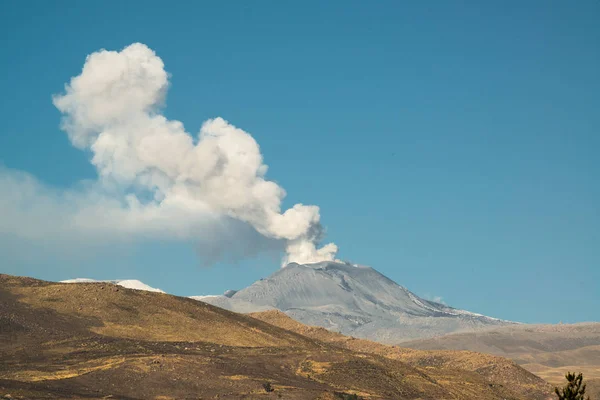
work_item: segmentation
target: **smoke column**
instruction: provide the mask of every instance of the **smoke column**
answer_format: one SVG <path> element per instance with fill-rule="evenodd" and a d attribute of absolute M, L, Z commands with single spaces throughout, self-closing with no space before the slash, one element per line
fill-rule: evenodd
<path fill-rule="evenodd" d="M 169 84 L 169 76 L 161 59 L 145 44 L 135 43 L 118 52 L 102 50 L 88 56 L 81 72 L 66 85 L 64 94 L 54 96 L 53 103 L 63 114 L 61 127 L 67 134 L 74 147 L 92 152 L 91 162 L 99 174 L 94 191 L 101 187 L 102 203 L 117 203 L 117 208 L 101 208 L 102 213 L 114 213 L 116 218 L 89 218 L 98 210 L 91 206 L 96 196 L 89 194 L 78 200 L 77 213 L 68 216 L 70 225 L 89 230 L 110 229 L 107 225 L 118 220 L 122 229 L 136 231 L 160 230 L 182 238 L 193 239 L 197 226 L 223 218 L 230 218 L 248 224 L 264 237 L 286 241 L 286 255 L 282 263 L 294 262 L 303 263 L 334 260 L 338 247 L 332 243 L 319 248 L 318 244 L 322 237 L 319 208 L 313 205 L 297 204 L 285 211 L 280 208 L 286 194 L 283 188 L 265 178 L 267 169 L 258 145 L 251 135 L 218 117 L 204 122 L 197 135 L 188 134 L 181 122 L 167 119 L 161 112 Z"/>

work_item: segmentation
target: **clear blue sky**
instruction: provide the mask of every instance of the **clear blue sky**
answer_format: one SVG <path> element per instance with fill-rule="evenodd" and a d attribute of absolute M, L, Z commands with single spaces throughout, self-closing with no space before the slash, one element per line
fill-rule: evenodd
<path fill-rule="evenodd" d="M 79 74 L 87 55 L 102 48 L 117 51 L 134 42 L 146 43 L 161 57 L 172 76 L 165 114 L 181 121 L 194 133 L 207 118 L 220 116 L 251 133 L 259 143 L 269 168 L 268 176 L 287 189 L 286 208 L 298 202 L 319 205 L 329 239 L 339 245 L 341 258 L 370 265 L 423 297 L 441 296 L 447 304 L 497 317 L 526 322 L 546 322 L 600 320 L 600 28 L 600 1 L 454 2 L 350 1 L 167 2 L 132 1 L 3 1 L 0 5 L 0 165 L 29 172 L 45 183 L 62 189 L 96 176 L 87 153 L 73 148 L 59 127 L 60 115 L 50 100 L 72 76 Z M 0 272 L 57 280 L 78 277 L 106 279 L 134 278 L 177 295 L 210 294 L 240 288 L 277 270 L 280 261 L 265 256 L 231 264 L 223 262 L 209 268 L 200 266 L 193 245 L 150 242 L 73 259 L 66 257 L 40 257 L 8 251 L 0 255 Z"/>

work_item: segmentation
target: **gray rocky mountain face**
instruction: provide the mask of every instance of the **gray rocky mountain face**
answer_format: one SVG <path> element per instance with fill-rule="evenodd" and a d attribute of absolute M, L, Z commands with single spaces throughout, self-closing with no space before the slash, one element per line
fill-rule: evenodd
<path fill-rule="evenodd" d="M 351 336 L 392 344 L 410 340 L 434 337 L 454 332 L 466 332 L 487 329 L 514 323 L 458 309 L 423 299 L 371 268 L 336 262 L 323 262 L 314 264 L 303 265 L 292 263 L 279 270 L 266 279 L 262 279 L 239 291 L 227 291 L 225 295 L 215 296 L 192 296 L 192 298 L 234 311 L 244 313 L 276 309 L 284 312 L 294 319 L 308 325 L 319 326 Z"/>

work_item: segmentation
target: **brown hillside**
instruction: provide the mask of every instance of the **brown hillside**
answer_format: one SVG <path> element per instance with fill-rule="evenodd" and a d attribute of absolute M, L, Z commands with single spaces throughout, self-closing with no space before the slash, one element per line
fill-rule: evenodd
<path fill-rule="evenodd" d="M 562 385 L 565 381 L 564 375 L 568 372 L 582 372 L 589 387 L 589 393 L 594 400 L 600 397 L 600 323 L 582 323 L 578 324 L 540 325 L 521 325 L 506 327 L 475 333 L 464 333 L 448 335 L 433 339 L 414 341 L 402 344 L 408 347 L 425 350 L 446 349 L 454 349 L 479 351 L 512 359 L 526 369 L 555 385 Z"/>
<path fill-rule="evenodd" d="M 277 310 L 268 311 L 249 314 L 253 317 L 283 328 L 326 343 L 357 352 L 374 354 L 395 360 L 400 360 L 425 372 L 448 390 L 460 398 L 476 398 L 476 392 L 471 391 L 470 385 L 463 385 L 466 380 L 485 382 L 491 387 L 504 388 L 509 399 L 516 394 L 509 394 L 511 388 L 515 388 L 517 392 L 527 394 L 528 398 L 536 398 L 541 393 L 546 393 L 542 398 L 547 397 L 550 389 L 547 383 L 505 358 L 466 351 L 423 351 L 382 344 L 366 340 L 349 337 L 318 327 L 306 326 L 292 319 L 282 312 Z"/>
<path fill-rule="evenodd" d="M 544 399 L 543 382 L 534 378 L 528 390 L 524 386 L 515 392 L 480 373 L 463 370 L 440 369 L 436 362 L 418 367 L 402 362 L 400 357 L 381 357 L 375 352 L 363 353 L 299 334 L 250 317 L 226 311 L 197 301 L 164 294 L 132 290 L 105 283 L 63 284 L 0 274 L 0 396 L 34 399 L 138 399 L 277 398 L 292 399 L 343 398 L 341 393 L 356 394 L 365 399 Z"/>

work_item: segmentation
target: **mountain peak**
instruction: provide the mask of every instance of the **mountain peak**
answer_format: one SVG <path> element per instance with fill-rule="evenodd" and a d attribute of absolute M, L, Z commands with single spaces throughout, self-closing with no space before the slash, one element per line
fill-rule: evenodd
<path fill-rule="evenodd" d="M 260 280 L 245 288 L 227 296 L 210 296 L 197 299 L 238 312 L 250 312 L 277 309 L 306 324 L 320 326 L 349 335 L 391 343 L 397 343 L 415 338 L 431 337 L 453 332 L 478 330 L 492 326 L 512 323 L 455 308 L 421 298 L 372 268 L 348 263 L 327 261 L 309 264 L 290 263 L 267 278 Z"/>
<path fill-rule="evenodd" d="M 283 268 L 296 268 L 301 267 L 301 268 L 324 269 L 342 269 L 351 268 L 368 269 L 372 269 L 371 267 L 359 264 L 355 264 L 348 262 L 336 260 L 337 261 L 324 261 L 313 263 L 301 264 L 294 262 L 288 264 Z"/>

